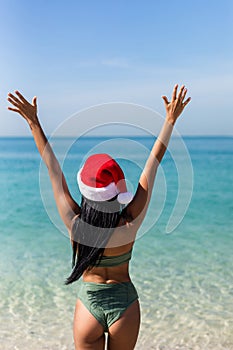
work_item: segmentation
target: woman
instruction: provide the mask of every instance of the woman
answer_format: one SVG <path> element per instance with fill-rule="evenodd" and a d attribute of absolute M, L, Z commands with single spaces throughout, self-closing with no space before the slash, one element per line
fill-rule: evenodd
<path fill-rule="evenodd" d="M 76 350 L 95 349 L 95 350 L 104 349 L 105 337 L 104 333 L 108 331 L 108 342 L 107 349 L 112 350 L 129 350 L 134 348 L 138 336 L 140 320 L 140 312 L 137 292 L 130 279 L 129 272 L 129 262 L 136 234 L 145 216 L 149 203 L 158 166 L 164 156 L 175 122 L 191 99 L 185 99 L 187 89 L 183 86 L 178 91 L 178 85 L 175 85 L 170 103 L 166 96 L 162 97 L 165 103 L 166 117 L 161 131 L 153 147 L 140 177 L 137 191 L 132 199 L 127 191 L 123 172 L 115 160 L 106 154 L 99 154 L 89 157 L 78 174 L 78 182 L 82 198 L 80 207 L 70 194 L 64 175 L 40 124 L 37 114 L 37 108 L 36 97 L 34 97 L 31 104 L 17 91 L 13 94 L 9 93 L 8 100 L 12 106 L 7 109 L 18 113 L 25 118 L 29 125 L 39 152 L 48 169 L 58 211 L 68 230 L 73 248 L 73 271 L 67 279 L 66 284 L 74 282 L 82 276 L 82 283 L 76 305 L 74 317 L 74 341 Z"/>

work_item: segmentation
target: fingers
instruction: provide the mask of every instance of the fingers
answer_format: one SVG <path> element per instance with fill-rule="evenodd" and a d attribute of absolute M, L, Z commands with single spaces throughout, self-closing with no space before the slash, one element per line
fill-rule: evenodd
<path fill-rule="evenodd" d="M 8 96 L 9 96 L 8 99 L 9 101 L 9 98 L 15 101 L 16 102 L 20 102 L 17 97 L 16 98 L 13 94 L 9 93 Z"/>
<path fill-rule="evenodd" d="M 23 108 L 23 104 L 18 98 L 13 95 L 14 94 L 9 93 L 8 95 L 8 99 L 7 100 L 16 107 L 19 107 L 17 108 L 21 109 Z"/>
<path fill-rule="evenodd" d="M 182 103 L 183 99 L 183 97 L 182 99 L 183 94 L 185 91 L 185 87 L 186 86 L 182 85 L 178 94 L 177 98 L 179 101 L 180 99 Z"/>
<path fill-rule="evenodd" d="M 19 104 L 22 108 L 23 106 L 27 107 L 31 105 L 30 104 L 23 96 L 19 91 L 15 91 L 15 93 L 18 97 L 18 98 L 12 94 L 10 92 L 8 95 L 8 101 L 15 105 L 15 102 L 19 107 Z M 37 98 L 35 95 L 32 101 L 32 106 L 37 107 Z"/>
<path fill-rule="evenodd" d="M 178 94 L 177 96 L 178 85 L 177 83 L 174 87 L 173 91 L 172 96 L 171 102 L 174 102 L 176 100 L 180 100 L 180 102 L 184 102 L 183 101 L 186 95 L 187 91 L 187 88 L 186 90 L 185 85 L 182 85 Z M 162 96 L 162 98 L 163 98 L 166 105 L 170 103 L 169 102 L 166 96 Z"/>
<path fill-rule="evenodd" d="M 177 92 L 178 84 L 176 84 L 173 90 L 172 97 L 172 102 L 176 100 L 176 96 Z"/>
<path fill-rule="evenodd" d="M 187 104 L 191 101 L 190 97 L 185 100 L 185 99 L 187 92 L 187 88 L 183 84 L 179 90 L 178 95 L 177 93 L 178 89 L 178 85 L 177 83 L 174 87 L 171 101 L 169 102 L 167 97 L 166 96 L 162 96 L 165 106 L 167 115 L 174 123 L 176 120 L 180 115 L 183 111 Z"/>
<path fill-rule="evenodd" d="M 8 107 L 8 110 L 19 113 L 21 115 L 24 117 L 24 112 L 26 107 L 24 103 L 23 102 L 18 99 L 20 98 L 15 97 L 13 94 L 9 93 L 8 96 L 7 100 L 14 106 L 17 108 Z"/>
<path fill-rule="evenodd" d="M 15 91 L 15 92 L 22 102 L 27 103 L 28 103 L 28 102 L 19 91 Z"/>
<path fill-rule="evenodd" d="M 184 108 L 191 100 L 191 97 L 190 97 L 185 101 L 183 103 Z"/>
<path fill-rule="evenodd" d="M 21 115 L 24 117 L 24 116 L 21 110 L 17 108 L 8 107 L 8 110 L 19 113 Z"/>
<path fill-rule="evenodd" d="M 12 104 L 17 107 L 21 106 L 20 105 L 20 102 L 16 97 L 11 94 L 8 94 L 8 96 L 9 96 L 7 100 Z"/>
<path fill-rule="evenodd" d="M 177 97 L 176 96 L 178 85 L 179 84 L 175 85 L 173 92 L 172 99 L 173 103 L 176 99 L 179 101 L 177 102 L 181 102 L 184 108 L 188 103 L 189 103 L 191 99 L 190 96 L 185 102 L 184 100 L 187 93 L 187 88 L 185 88 L 185 85 L 182 85 L 179 92 Z"/>
<path fill-rule="evenodd" d="M 19 113 L 22 117 L 26 119 L 27 122 L 38 122 L 37 113 L 37 97 L 35 96 L 32 100 L 32 104 L 29 103 L 23 96 L 19 91 L 15 91 L 16 96 L 11 93 L 8 94 L 8 98 L 7 99 L 11 104 L 13 106 L 8 107 L 8 110 Z"/>
<path fill-rule="evenodd" d="M 168 106 L 169 102 L 166 96 L 162 96 L 162 97 L 166 106 L 167 104 Z"/>
<path fill-rule="evenodd" d="M 37 107 L 37 98 L 38 97 L 34 96 L 32 102 L 33 106 L 36 107 Z"/>
<path fill-rule="evenodd" d="M 19 114 L 20 110 L 17 108 L 8 107 L 8 110 L 15 111 L 13 112 L 18 112 Z"/>
<path fill-rule="evenodd" d="M 183 92 L 181 96 L 181 101 L 183 102 L 187 92 L 187 88 L 184 88 Z"/>
<path fill-rule="evenodd" d="M 8 96 L 8 101 L 16 106 L 17 103 L 17 106 L 21 106 L 22 107 L 24 105 L 29 105 L 29 103 L 23 96 L 19 91 L 15 91 L 15 94 L 19 97 L 17 97 L 10 93 L 8 94 L 9 98 Z"/>

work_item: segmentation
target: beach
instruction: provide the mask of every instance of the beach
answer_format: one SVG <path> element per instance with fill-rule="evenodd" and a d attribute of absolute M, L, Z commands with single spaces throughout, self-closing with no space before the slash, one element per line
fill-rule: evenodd
<path fill-rule="evenodd" d="M 184 137 L 184 141 L 189 153 L 193 170 L 193 189 L 191 195 L 191 201 L 178 226 L 170 233 L 166 232 L 167 223 L 177 199 L 178 178 L 171 154 L 167 154 L 162 164 L 148 219 L 139 235 L 134 247 L 130 270 L 132 279 L 138 291 L 141 308 L 142 321 L 136 350 L 152 350 L 233 350 L 233 250 L 233 137 Z M 33 142 L 32 138 L 0 138 L 0 183 L 1 187 L 0 222 L 1 249 L 0 270 L 1 276 L 0 301 L 0 334 L 1 350 L 15 349 L 54 350 L 73 350 L 72 326 L 74 307 L 80 282 L 65 287 L 64 282 L 71 270 L 71 249 L 69 239 L 59 223 L 50 190 L 45 191 L 47 182 L 40 167 L 40 159 Z M 83 138 L 71 149 L 64 162 L 64 171 L 72 193 L 76 199 L 80 200 L 76 182 L 76 173 L 84 156 L 99 143 L 106 141 L 106 138 Z M 143 160 L 144 152 L 135 154 L 129 152 L 128 158 L 135 160 L 132 164 L 122 159 L 122 166 L 128 174 L 132 173 L 130 182 L 135 189 L 140 171 L 139 165 Z M 134 141 L 149 149 L 153 142 L 151 137 L 134 137 Z M 60 150 L 68 141 L 60 139 Z M 163 183 L 166 178 L 166 191 Z"/>

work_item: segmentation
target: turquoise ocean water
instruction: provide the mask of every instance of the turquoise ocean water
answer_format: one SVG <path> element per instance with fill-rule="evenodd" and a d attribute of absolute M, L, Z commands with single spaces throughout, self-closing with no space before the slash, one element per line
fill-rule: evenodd
<path fill-rule="evenodd" d="M 142 322 L 137 349 L 182 350 L 228 350 L 233 349 L 233 178 L 233 138 L 213 137 L 187 137 L 183 139 L 190 154 L 194 177 L 191 202 L 179 226 L 170 234 L 166 234 L 166 226 L 176 201 L 177 195 L 181 196 L 181 206 L 187 195 L 187 188 L 177 190 L 179 176 L 187 182 L 186 165 L 187 159 L 181 151 L 179 158 L 184 164 L 184 169 L 177 174 L 177 168 L 169 152 L 164 159 L 155 184 L 155 190 L 145 227 L 135 245 L 131 265 L 131 275 L 139 293 L 142 313 Z M 40 159 L 33 142 L 32 138 L 0 138 L 0 186 L 1 190 L 0 213 L 0 272 L 1 276 L 0 299 L 0 350 L 23 349 L 45 350 L 73 350 L 72 327 L 73 313 L 79 282 L 67 287 L 63 282 L 70 272 L 71 252 L 69 240 L 57 223 L 56 215 L 51 192 L 43 175 L 40 180 Z M 79 201 L 80 198 L 76 183 L 76 173 L 84 156 L 94 147 L 105 142 L 104 138 L 82 138 L 72 145 L 64 162 L 64 171 L 73 196 Z M 125 159 L 119 160 L 134 190 L 141 170 L 139 164 L 145 160 L 145 150 L 151 147 L 153 140 L 149 138 L 138 138 L 132 140 L 138 145 L 144 145 L 136 151 L 129 148 L 126 141 L 121 140 L 121 146 L 125 142 Z M 58 155 L 69 145 L 70 139 L 60 139 L 56 141 Z M 113 141 L 112 151 L 117 153 L 117 146 Z"/>

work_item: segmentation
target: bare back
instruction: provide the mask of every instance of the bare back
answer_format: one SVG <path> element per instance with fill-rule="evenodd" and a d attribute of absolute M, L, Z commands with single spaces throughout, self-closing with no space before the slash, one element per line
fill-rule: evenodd
<path fill-rule="evenodd" d="M 112 235 L 104 251 L 104 256 L 116 256 L 124 254 L 131 250 L 134 244 L 137 231 L 137 227 L 131 222 L 127 221 L 123 218 L 121 218 L 119 223 Z M 130 281 L 129 270 L 129 262 L 123 264 L 118 266 L 108 267 L 94 267 L 90 270 L 86 270 L 83 275 L 83 279 L 85 282 L 104 283 L 116 283 Z"/>

